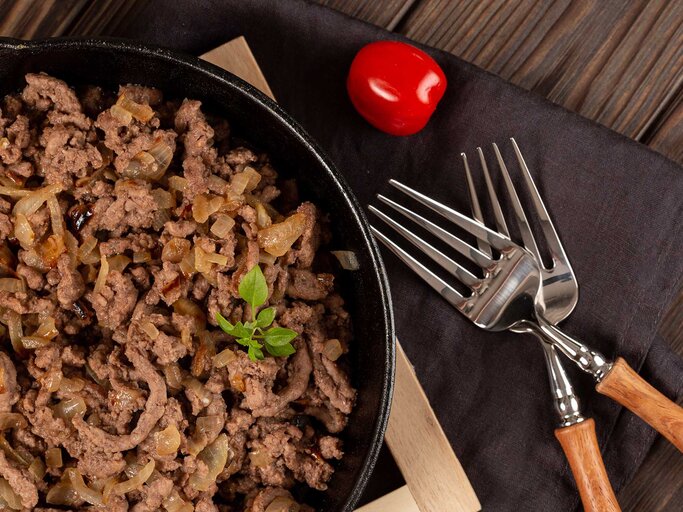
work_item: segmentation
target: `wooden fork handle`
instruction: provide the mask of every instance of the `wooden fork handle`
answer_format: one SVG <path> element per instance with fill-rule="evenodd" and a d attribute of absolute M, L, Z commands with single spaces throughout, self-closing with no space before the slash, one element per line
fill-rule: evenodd
<path fill-rule="evenodd" d="M 596 387 L 597 391 L 613 399 L 633 412 L 664 436 L 683 453 L 683 408 L 669 399 L 639 376 L 626 362 L 623 358 L 618 358 L 613 367 Z"/>
<path fill-rule="evenodd" d="M 579 491 L 585 512 L 617 512 L 621 510 L 609 481 L 596 438 L 594 419 L 588 419 L 582 422 L 566 427 L 556 429 L 555 434 L 567 458 Z"/>

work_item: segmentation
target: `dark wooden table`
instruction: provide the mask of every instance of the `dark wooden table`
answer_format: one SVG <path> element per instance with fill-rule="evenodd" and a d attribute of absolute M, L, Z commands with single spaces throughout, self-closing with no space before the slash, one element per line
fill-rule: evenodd
<path fill-rule="evenodd" d="M 617 131 L 683 164 L 683 0 L 316 0 L 349 15 L 407 36 L 419 42 L 443 49 Z M 107 35 L 135 12 L 137 0 L 0 0 L 0 35 L 30 38 L 64 35 Z M 624 511 L 677 512 L 683 510 L 683 455 L 660 438 L 631 483 L 619 493 L 619 501 Z M 683 290 L 661 321 L 660 332 L 683 356 Z"/>

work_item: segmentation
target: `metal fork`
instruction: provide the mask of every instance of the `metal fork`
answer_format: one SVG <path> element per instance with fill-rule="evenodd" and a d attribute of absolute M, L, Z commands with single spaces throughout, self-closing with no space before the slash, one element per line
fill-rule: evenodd
<path fill-rule="evenodd" d="M 580 403 L 554 346 L 538 336 L 544 354 L 555 408 L 561 422 L 555 434 L 566 454 L 586 510 L 591 510 L 594 503 L 600 505 L 602 510 L 620 510 L 606 472 L 597 441 L 594 420 L 585 418 L 581 412 Z M 553 264 L 549 267 L 544 264 L 510 175 L 497 145 L 492 144 L 515 213 L 515 217 L 522 236 L 523 246 L 535 256 L 541 272 L 541 289 L 544 298 L 546 320 L 556 325 L 567 317 L 574 309 L 578 300 L 578 284 L 568 258 L 516 141 L 510 138 L 535 212 L 539 221 Z M 512 239 L 482 149 L 476 147 L 496 227 L 499 232 Z M 473 218 L 485 225 L 485 221 L 467 156 L 463 151 L 461 155 L 467 181 Z M 477 239 L 478 250 L 492 258 L 491 246 Z M 578 439 L 581 444 L 579 448 L 566 441 Z"/>
<path fill-rule="evenodd" d="M 513 329 L 517 332 L 528 332 L 543 335 L 544 339 L 554 345 L 583 370 L 592 375 L 597 382 L 596 389 L 630 409 L 670 440 L 679 450 L 683 450 L 683 410 L 638 376 L 621 357 L 615 362 L 608 361 L 603 355 L 564 333 L 545 318 L 545 308 L 541 284 L 542 280 L 540 268 L 533 255 L 507 237 L 395 180 L 390 180 L 390 184 L 488 245 L 498 253 L 497 257 L 491 257 L 436 224 L 407 208 L 381 195 L 378 199 L 423 228 L 482 269 L 484 277 L 477 277 L 463 266 L 373 206 L 369 209 L 444 269 L 453 278 L 470 290 L 465 295 L 374 227 L 374 235 L 460 312 L 481 328 L 494 331 Z"/>

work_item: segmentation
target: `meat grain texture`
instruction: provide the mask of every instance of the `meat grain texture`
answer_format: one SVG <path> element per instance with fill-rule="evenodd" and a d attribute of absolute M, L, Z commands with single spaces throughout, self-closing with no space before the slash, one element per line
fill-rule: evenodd
<path fill-rule="evenodd" d="M 0 400 L 0 503 L 8 510 L 61 510 L 257 512 L 313 509 L 293 500 L 298 486 L 325 490 L 343 451 L 339 436 L 357 397 L 350 383 L 346 358 L 351 337 L 350 320 L 334 284 L 335 268 L 319 247 L 330 240 L 324 217 L 312 202 L 300 202 L 294 181 L 281 179 L 266 155 L 232 143 L 228 121 L 203 113 L 199 100 L 167 101 L 159 90 L 125 85 L 114 95 L 95 87 L 76 91 L 60 80 L 43 74 L 28 74 L 23 92 L 5 97 L 0 104 Z M 216 326 L 216 312 L 235 322 L 250 320 L 252 313 L 236 292 L 242 275 L 260 263 L 270 291 L 266 306 L 276 307 L 275 325 L 296 330 L 295 355 L 251 361 L 240 344 Z"/>

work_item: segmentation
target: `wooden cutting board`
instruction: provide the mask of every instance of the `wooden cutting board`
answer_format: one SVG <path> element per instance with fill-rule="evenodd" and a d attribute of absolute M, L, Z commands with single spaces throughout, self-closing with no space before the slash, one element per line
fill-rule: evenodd
<path fill-rule="evenodd" d="M 475 512 L 481 510 L 481 506 L 467 477 L 440 425 L 417 378 L 412 366 L 399 343 L 397 341 L 395 388 L 386 436 L 386 441 L 408 485 L 400 488 L 360 508 L 355 512 Z M 275 98 L 245 39 L 240 37 L 205 53 L 201 58 L 233 73 L 271 97 Z"/>

